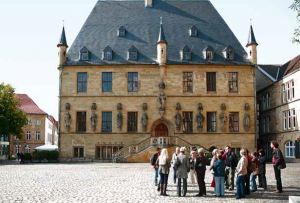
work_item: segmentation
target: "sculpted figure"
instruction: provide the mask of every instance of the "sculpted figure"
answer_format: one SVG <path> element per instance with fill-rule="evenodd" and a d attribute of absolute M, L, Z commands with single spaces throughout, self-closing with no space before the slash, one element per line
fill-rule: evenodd
<path fill-rule="evenodd" d="M 179 132 L 181 127 L 181 123 L 182 121 L 180 112 L 179 114 L 178 112 L 175 116 L 175 124 L 177 132 Z"/>
<path fill-rule="evenodd" d="M 120 111 L 117 116 L 117 127 L 120 131 L 122 129 L 123 119 L 122 113 Z"/>
<path fill-rule="evenodd" d="M 225 113 L 221 113 L 220 116 L 221 124 L 221 128 L 222 132 L 224 132 L 226 127 L 226 125 L 227 117 Z"/>
<path fill-rule="evenodd" d="M 245 113 L 244 118 L 244 124 L 243 124 L 245 131 L 247 131 L 248 132 L 250 128 L 250 115 L 247 113 Z"/>
<path fill-rule="evenodd" d="M 203 129 L 203 123 L 205 119 L 206 118 L 202 115 L 204 114 L 199 113 L 196 117 L 197 127 L 198 132 L 201 132 Z"/>
<path fill-rule="evenodd" d="M 68 132 L 70 128 L 71 116 L 68 111 L 65 115 L 64 122 L 65 120 L 65 127 Z"/>
<path fill-rule="evenodd" d="M 146 131 L 147 129 L 148 118 L 147 113 L 143 113 L 141 120 L 143 131 Z"/>
<path fill-rule="evenodd" d="M 93 131 L 97 130 L 96 129 L 96 124 L 97 114 L 94 112 L 93 111 L 91 118 L 90 117 L 91 122 L 91 126 Z"/>
<path fill-rule="evenodd" d="M 159 105 L 159 109 L 160 111 L 164 111 L 166 106 L 166 95 L 162 92 L 160 92 L 158 99 Z"/>

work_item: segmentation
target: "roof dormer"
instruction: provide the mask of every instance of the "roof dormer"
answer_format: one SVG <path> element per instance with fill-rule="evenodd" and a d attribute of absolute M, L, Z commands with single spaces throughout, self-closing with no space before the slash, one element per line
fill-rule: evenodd
<path fill-rule="evenodd" d="M 226 47 L 223 51 L 223 55 L 225 59 L 230 60 L 234 60 L 234 49 L 230 46 Z"/>
<path fill-rule="evenodd" d="M 198 35 L 198 28 L 197 30 L 196 26 L 192 25 L 194 26 L 190 27 L 189 31 L 189 35 L 192 37 L 197 37 Z"/>
<path fill-rule="evenodd" d="M 134 46 L 133 46 L 128 50 L 127 55 L 127 59 L 133 61 L 137 61 L 138 59 L 138 51 L 136 47 Z"/>
<path fill-rule="evenodd" d="M 127 33 L 126 29 L 122 26 L 118 29 L 118 35 L 117 33 L 118 37 L 125 37 Z"/>
<path fill-rule="evenodd" d="M 203 51 L 203 55 L 205 60 L 213 60 L 214 58 L 214 50 L 209 44 Z"/>
<path fill-rule="evenodd" d="M 80 57 L 80 60 L 86 61 L 89 60 L 90 52 L 85 46 L 80 50 L 80 55 L 79 53 Z"/>
<path fill-rule="evenodd" d="M 181 60 L 191 60 L 192 56 L 191 58 L 192 52 L 191 54 L 191 50 L 187 45 L 182 49 L 180 51 Z"/>
<path fill-rule="evenodd" d="M 109 61 L 113 60 L 113 51 L 108 45 L 103 51 L 103 60 L 108 60 Z"/>

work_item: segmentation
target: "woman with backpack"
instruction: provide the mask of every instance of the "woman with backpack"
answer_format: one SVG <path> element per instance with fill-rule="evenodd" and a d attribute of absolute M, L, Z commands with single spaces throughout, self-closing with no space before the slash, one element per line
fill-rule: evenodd
<path fill-rule="evenodd" d="M 168 176 L 170 171 L 171 163 L 170 159 L 169 158 L 167 149 L 163 148 L 165 149 L 162 149 L 161 153 L 156 162 L 156 164 L 158 167 L 158 172 L 160 176 L 160 195 L 167 196 L 168 196 L 166 193 L 168 181 Z"/>

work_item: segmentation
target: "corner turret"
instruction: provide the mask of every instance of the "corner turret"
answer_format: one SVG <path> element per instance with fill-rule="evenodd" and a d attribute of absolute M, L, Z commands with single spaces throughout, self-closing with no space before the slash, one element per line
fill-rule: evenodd
<path fill-rule="evenodd" d="M 248 54 L 248 58 L 253 64 L 257 64 L 257 49 L 258 43 L 256 41 L 252 25 L 250 25 L 250 28 L 248 40 L 247 46 L 246 44 Z"/>
<path fill-rule="evenodd" d="M 58 45 L 57 43 L 57 47 L 59 48 L 59 54 L 58 52 L 59 58 L 59 65 L 57 66 L 61 67 L 64 62 L 66 61 L 67 55 L 67 49 L 68 47 L 65 33 L 65 29 L 64 26 L 62 32 Z"/>

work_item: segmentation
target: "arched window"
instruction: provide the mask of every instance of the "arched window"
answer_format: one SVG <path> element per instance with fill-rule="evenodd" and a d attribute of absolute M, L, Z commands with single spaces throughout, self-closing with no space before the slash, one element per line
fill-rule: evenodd
<path fill-rule="evenodd" d="M 293 141 L 288 141 L 285 145 L 285 154 L 287 158 L 295 158 L 295 146 Z"/>

